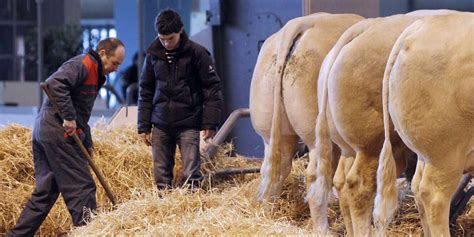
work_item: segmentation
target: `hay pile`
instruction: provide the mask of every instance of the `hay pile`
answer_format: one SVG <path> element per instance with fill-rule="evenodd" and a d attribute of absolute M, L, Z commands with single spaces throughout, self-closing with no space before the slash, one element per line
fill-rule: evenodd
<path fill-rule="evenodd" d="M 158 191 L 153 188 L 151 149 L 140 142 L 134 128 L 125 128 L 118 130 L 110 131 L 95 129 L 93 135 L 96 152 L 94 159 L 111 187 L 119 203 L 116 209 L 113 209 L 102 188 L 97 181 L 98 213 L 89 225 L 79 228 L 72 228 L 70 218 L 62 199 L 59 200 L 37 234 L 50 235 L 68 232 L 72 235 L 114 235 L 118 234 L 133 235 L 152 235 L 156 234 L 179 235 L 189 234 L 198 235 L 236 234 L 240 235 L 271 234 L 311 234 L 311 221 L 308 207 L 304 200 L 305 191 L 304 170 L 308 159 L 299 159 L 295 161 L 290 176 L 286 181 L 281 199 L 275 205 L 257 203 L 254 198 L 259 179 L 257 174 L 240 175 L 224 178 L 216 178 L 211 175 L 214 171 L 229 167 L 259 167 L 261 163 L 238 157 L 227 157 L 233 147 L 229 145 L 222 146 L 213 162 L 204 162 L 202 167 L 205 178 L 202 190 L 192 192 L 175 184 L 179 188 L 169 191 Z M 0 194 L 0 234 L 11 228 L 17 219 L 22 207 L 31 194 L 34 186 L 31 146 L 31 129 L 16 125 L 10 125 L 0 129 L 0 173 L 1 177 Z M 397 219 L 391 227 L 391 236 L 405 236 L 411 233 L 420 233 L 421 229 L 419 218 L 412 196 L 407 192 Z M 339 234 L 344 234 L 343 219 L 337 204 L 333 202 L 329 209 L 329 217 L 332 231 Z M 458 218 L 471 224 L 474 219 L 474 214 L 472 210 Z M 179 152 L 175 174 L 180 174 Z M 466 229 L 461 234 L 473 229 Z"/>
<path fill-rule="evenodd" d="M 98 214 L 90 225 L 73 230 L 71 234 L 75 236 L 86 235 L 111 235 L 115 234 L 140 235 L 148 234 L 152 236 L 165 233 L 170 236 L 181 235 L 211 235 L 222 234 L 235 235 L 302 234 L 309 234 L 308 228 L 300 228 L 294 218 L 302 213 L 306 213 L 306 209 L 300 209 L 291 202 L 283 202 L 274 210 L 279 210 L 279 214 L 253 201 L 254 191 L 257 184 L 257 178 L 249 182 L 233 187 L 229 185 L 226 189 L 216 188 L 206 191 L 200 190 L 196 192 L 191 192 L 185 189 L 177 189 L 169 192 L 145 190 L 136 192 L 136 196 L 129 201 L 120 205 L 115 211 Z"/>
<path fill-rule="evenodd" d="M 107 181 L 119 203 L 135 198 L 137 193 L 146 190 L 153 190 L 154 184 L 152 170 L 151 148 L 140 141 L 135 128 L 127 127 L 121 129 L 110 131 L 98 129 L 93 129 L 95 152 L 94 160 Z M 31 129 L 15 124 L 0 128 L 0 169 L 1 180 L 0 185 L 0 195 L 3 199 L 0 203 L 0 234 L 5 232 L 14 226 L 21 212 L 24 205 L 30 196 L 34 188 L 34 171 L 31 147 Z M 202 169 L 205 176 L 204 189 L 212 189 L 220 185 L 230 186 L 236 182 L 246 182 L 251 179 L 249 175 L 234 179 L 223 179 L 218 182 L 214 182 L 210 175 L 214 171 L 221 168 L 247 166 L 259 167 L 260 163 L 247 161 L 241 158 L 228 159 L 224 158 L 232 149 L 232 145 L 228 144 L 218 149 L 217 158 L 213 163 L 203 162 Z M 59 234 L 69 231 L 71 227 L 71 220 L 63 200 L 60 196 L 38 233 L 43 234 Z M 96 179 L 99 212 L 112 211 L 112 206 L 99 183 Z M 174 173 L 179 181 L 181 166 L 179 152 L 177 150 L 177 161 Z M 179 188 L 179 183 L 173 184 Z M 253 180 L 257 176 L 253 175 Z"/>
<path fill-rule="evenodd" d="M 152 188 L 150 150 L 144 145 L 138 142 L 138 138 L 131 128 L 122 133 L 120 131 L 100 132 L 96 135 L 102 139 L 95 145 L 96 153 L 94 159 L 97 165 L 104 175 L 119 202 L 129 199 L 131 194 L 128 189 L 137 188 Z M 12 227 L 18 218 L 24 204 L 30 196 L 34 186 L 34 171 L 31 150 L 31 129 L 26 128 L 19 125 L 10 125 L 0 130 L 0 137 L 2 145 L 0 149 L 0 174 L 2 178 L 1 183 L 0 196 L 7 197 L 5 201 L 0 203 L 0 215 L 2 219 L 0 225 L 0 233 Z M 57 234 L 66 232 L 70 229 L 71 221 L 63 200 L 60 198 L 41 227 L 39 233 Z M 108 200 L 103 189 L 96 180 L 98 185 L 97 192 L 98 203 L 102 211 L 111 210 L 111 204 Z"/>

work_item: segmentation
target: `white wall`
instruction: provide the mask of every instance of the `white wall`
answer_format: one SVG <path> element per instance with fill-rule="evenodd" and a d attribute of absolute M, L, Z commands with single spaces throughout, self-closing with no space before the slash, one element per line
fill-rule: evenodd
<path fill-rule="evenodd" d="M 0 81 L 0 104 L 11 103 L 15 103 L 19 106 L 39 106 L 39 93 L 40 89 L 38 83 L 29 81 L 24 82 L 16 81 Z"/>

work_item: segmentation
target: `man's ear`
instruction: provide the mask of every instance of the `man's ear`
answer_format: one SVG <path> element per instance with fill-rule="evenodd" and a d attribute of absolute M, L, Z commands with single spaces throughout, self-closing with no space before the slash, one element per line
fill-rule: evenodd
<path fill-rule="evenodd" d="M 106 56 L 106 52 L 105 49 L 100 49 L 102 50 L 99 50 L 98 54 L 101 56 Z"/>
<path fill-rule="evenodd" d="M 182 26 L 179 32 L 179 34 L 183 33 L 184 29 L 184 26 Z"/>

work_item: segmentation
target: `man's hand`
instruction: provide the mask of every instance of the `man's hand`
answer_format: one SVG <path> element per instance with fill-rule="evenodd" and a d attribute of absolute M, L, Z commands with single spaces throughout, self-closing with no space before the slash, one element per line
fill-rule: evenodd
<path fill-rule="evenodd" d="M 147 133 L 140 133 L 139 135 L 142 140 L 146 145 L 151 146 L 152 144 L 151 133 L 149 132 Z"/>
<path fill-rule="evenodd" d="M 202 136 L 204 141 L 205 141 L 209 139 L 214 137 L 216 133 L 217 132 L 213 129 L 205 129 L 203 130 L 203 134 Z"/>
<path fill-rule="evenodd" d="M 92 160 L 94 157 L 94 150 L 92 147 L 87 149 L 90 157 Z"/>
<path fill-rule="evenodd" d="M 64 120 L 63 122 L 63 126 L 66 132 L 66 133 L 71 134 L 73 134 L 75 131 L 77 127 L 76 125 L 76 121 L 74 120 Z"/>

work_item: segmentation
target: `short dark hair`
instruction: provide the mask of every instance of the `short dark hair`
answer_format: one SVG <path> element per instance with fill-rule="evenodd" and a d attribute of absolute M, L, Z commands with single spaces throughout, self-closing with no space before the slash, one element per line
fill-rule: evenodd
<path fill-rule="evenodd" d="M 97 52 L 103 49 L 104 49 L 106 54 L 108 57 L 113 56 L 117 48 L 120 46 L 124 47 L 124 45 L 122 41 L 116 38 L 115 38 L 109 37 L 111 38 L 106 38 L 102 40 L 100 40 L 97 46 L 96 52 L 97 50 Z"/>
<path fill-rule="evenodd" d="M 168 9 L 163 10 L 156 16 L 155 23 L 155 30 L 160 34 L 166 35 L 174 33 L 179 33 L 181 29 L 183 26 L 183 24 L 179 15 L 177 12 L 173 10 L 168 8 Z"/>

